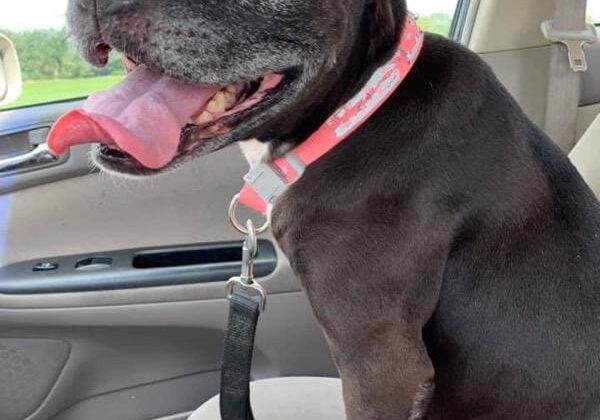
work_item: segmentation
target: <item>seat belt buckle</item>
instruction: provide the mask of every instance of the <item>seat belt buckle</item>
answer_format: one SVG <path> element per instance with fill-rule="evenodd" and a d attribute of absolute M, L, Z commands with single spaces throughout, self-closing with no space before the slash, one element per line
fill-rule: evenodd
<path fill-rule="evenodd" d="M 564 44 L 567 48 L 570 67 L 575 72 L 586 72 L 588 69 L 588 63 L 584 47 L 586 45 L 598 42 L 598 31 L 594 25 L 586 25 L 586 29 L 582 30 L 557 30 L 552 20 L 548 20 L 541 24 L 541 29 L 545 38 L 551 42 Z"/>

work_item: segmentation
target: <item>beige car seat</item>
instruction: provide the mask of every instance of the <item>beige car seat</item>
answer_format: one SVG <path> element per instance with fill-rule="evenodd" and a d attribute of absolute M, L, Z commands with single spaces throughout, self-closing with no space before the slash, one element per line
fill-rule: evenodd
<path fill-rule="evenodd" d="M 331 378 L 294 377 L 263 380 L 251 383 L 251 396 L 253 410 L 256 420 L 346 420 L 343 402 L 341 380 Z M 218 395 L 200 407 L 188 420 L 221 420 Z"/>
<path fill-rule="evenodd" d="M 600 114 L 585 133 L 572 151 L 569 156 L 573 163 L 581 173 L 583 177 L 600 200 Z"/>

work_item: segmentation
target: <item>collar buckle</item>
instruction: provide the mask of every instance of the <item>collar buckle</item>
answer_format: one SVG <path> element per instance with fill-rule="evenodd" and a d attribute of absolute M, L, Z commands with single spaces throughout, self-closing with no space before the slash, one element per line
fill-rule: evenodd
<path fill-rule="evenodd" d="M 288 185 L 286 181 L 274 167 L 265 163 L 259 163 L 251 167 L 249 172 L 244 177 L 245 182 L 265 203 L 270 204 L 274 203 L 277 198 L 287 189 Z"/>

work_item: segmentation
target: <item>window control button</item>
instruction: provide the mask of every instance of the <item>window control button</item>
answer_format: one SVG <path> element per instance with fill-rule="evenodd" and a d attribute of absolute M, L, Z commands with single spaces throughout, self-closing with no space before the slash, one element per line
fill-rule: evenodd
<path fill-rule="evenodd" d="M 75 269 L 79 271 L 91 271 L 102 270 L 107 269 L 111 267 L 113 263 L 113 259 L 104 257 L 94 257 L 92 258 L 88 258 L 81 260 L 76 264 Z"/>
<path fill-rule="evenodd" d="M 42 262 L 37 264 L 33 267 L 33 271 L 36 272 L 41 272 L 54 271 L 58 269 L 59 268 L 59 264 L 55 262 Z"/>

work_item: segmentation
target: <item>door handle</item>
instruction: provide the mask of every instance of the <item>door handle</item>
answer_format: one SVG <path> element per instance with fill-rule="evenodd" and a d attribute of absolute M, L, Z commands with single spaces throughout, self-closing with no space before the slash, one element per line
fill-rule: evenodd
<path fill-rule="evenodd" d="M 21 169 L 31 169 L 37 166 L 46 166 L 48 163 L 47 159 L 59 160 L 51 154 L 48 149 L 46 143 L 42 143 L 30 151 L 22 154 L 5 158 L 0 158 L 0 173 L 18 167 Z"/>
<path fill-rule="evenodd" d="M 0 137 L 0 176 L 35 170 L 42 169 L 62 163 L 67 160 L 67 157 L 57 158 L 50 152 L 45 142 L 44 142 L 49 128 L 37 128 L 6 135 Z"/>

